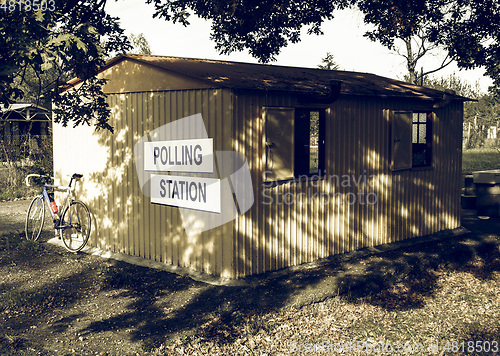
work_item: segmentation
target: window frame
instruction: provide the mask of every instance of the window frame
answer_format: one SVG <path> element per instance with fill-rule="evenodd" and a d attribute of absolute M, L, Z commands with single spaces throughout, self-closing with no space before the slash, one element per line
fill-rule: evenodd
<path fill-rule="evenodd" d="M 415 123 L 412 119 L 412 168 L 425 168 L 432 167 L 433 162 L 432 147 L 433 136 L 432 132 L 433 124 L 433 117 L 434 115 L 432 111 L 418 110 L 413 111 L 413 115 L 418 114 L 426 114 L 425 122 L 421 122 L 419 117 Z M 416 156 L 420 151 L 424 151 L 425 157 L 424 164 L 415 164 Z M 420 127 L 425 125 L 425 143 L 418 142 L 420 141 L 420 136 L 419 131 Z M 416 133 L 416 142 L 414 142 L 415 137 L 413 136 L 415 131 L 413 126 L 417 126 Z"/>
<path fill-rule="evenodd" d="M 263 106 L 264 127 L 263 134 L 264 155 L 264 168 L 263 181 L 266 183 L 292 181 L 302 177 L 320 176 L 324 175 L 326 162 L 325 164 L 326 109 L 319 107 L 281 107 Z M 310 173 L 310 119 L 311 121 L 310 113 L 316 111 L 319 113 L 318 121 L 318 168 L 316 172 Z M 307 144 L 302 146 L 308 146 L 308 157 L 307 172 L 304 170 L 305 164 L 298 164 L 297 158 L 305 151 L 299 152 L 298 146 L 300 142 L 304 143 L 305 139 L 302 137 L 298 140 L 300 132 L 305 132 L 299 129 L 297 123 L 299 119 L 299 115 L 305 112 L 309 112 L 308 130 L 309 134 L 307 140 Z M 284 133 L 277 130 L 277 118 L 286 119 L 291 113 L 293 122 L 286 122 L 283 126 L 294 131 L 287 134 L 292 142 L 283 142 Z M 291 165 L 291 167 L 284 167 L 280 166 L 275 170 L 271 167 L 278 162 L 282 163 L 284 162 Z M 280 146 L 285 148 L 280 150 Z M 287 147 L 292 149 L 286 150 Z"/>
<path fill-rule="evenodd" d="M 391 170 L 395 172 L 405 170 L 413 170 L 432 169 L 433 165 L 433 134 L 434 112 L 431 110 L 390 110 L 391 120 Z M 418 121 L 416 122 L 413 121 L 414 114 L 426 114 L 426 119 L 425 148 L 421 149 L 423 144 L 418 142 L 419 126 L 424 124 Z M 424 164 L 415 164 L 415 159 L 416 155 L 423 152 L 425 153 Z M 414 144 L 414 125 L 417 124 L 417 142 Z"/>
<path fill-rule="evenodd" d="M 294 160 L 295 164 L 294 169 L 294 178 L 309 176 L 319 176 L 324 175 L 325 169 L 325 125 L 326 109 L 313 107 L 295 107 L 294 126 Z M 299 115 L 304 112 L 309 112 L 309 124 L 308 130 L 309 134 L 307 138 L 308 142 L 306 146 L 309 150 L 307 151 L 308 161 L 307 170 L 305 170 L 305 165 L 299 166 L 298 162 L 301 155 L 297 149 L 299 144 L 297 137 L 301 132 L 300 127 L 297 123 Z M 318 166 L 315 172 L 310 171 L 311 156 L 310 143 L 311 135 L 310 128 L 311 112 L 318 112 Z M 303 152 L 301 156 L 307 156 Z"/>

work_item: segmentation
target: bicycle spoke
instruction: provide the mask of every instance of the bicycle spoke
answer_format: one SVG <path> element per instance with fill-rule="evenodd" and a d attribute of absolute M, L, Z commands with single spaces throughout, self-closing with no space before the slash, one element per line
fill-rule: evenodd
<path fill-rule="evenodd" d="M 61 219 L 61 228 L 60 233 L 64 244 L 69 251 L 76 252 L 80 251 L 86 244 L 90 235 L 91 221 L 90 213 L 86 205 L 78 201 L 74 201 L 63 213 Z"/>
<path fill-rule="evenodd" d="M 45 212 L 43 198 L 40 194 L 32 200 L 28 209 L 26 218 L 25 227 L 25 236 L 27 240 L 36 241 L 39 237 L 41 233 L 43 227 L 45 216 Z"/>

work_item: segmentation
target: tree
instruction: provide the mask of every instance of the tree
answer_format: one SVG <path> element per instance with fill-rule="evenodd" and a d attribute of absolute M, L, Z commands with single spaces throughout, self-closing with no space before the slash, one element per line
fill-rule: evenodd
<path fill-rule="evenodd" d="M 423 85 L 424 78 L 429 75 L 443 69 L 452 63 L 453 61 L 447 53 L 440 64 L 433 68 L 424 70 L 423 66 L 419 72 L 418 68 L 418 64 L 421 59 L 428 55 L 431 55 L 438 51 L 443 49 L 443 47 L 437 44 L 428 43 L 424 30 L 420 28 L 420 31 L 412 36 L 400 39 L 403 43 L 402 49 L 396 47 L 392 49 L 399 55 L 405 59 L 408 73 L 407 81 L 414 84 Z"/>
<path fill-rule="evenodd" d="M 424 1 L 408 2 L 399 0 L 378 2 L 374 4 L 366 0 L 361 0 L 358 5 L 365 15 L 364 21 L 369 24 L 376 26 L 364 35 L 373 41 L 377 41 L 389 49 L 394 51 L 405 59 L 408 74 L 407 81 L 416 84 L 422 84 L 425 76 L 439 71 L 453 62 L 452 58 L 447 54 L 439 65 L 435 68 L 419 71 L 418 62 L 423 58 L 445 48 L 443 44 L 432 40 L 435 29 L 435 24 L 437 20 L 450 15 L 450 8 L 432 1 Z"/>
<path fill-rule="evenodd" d="M 308 33 L 320 34 L 323 21 L 332 19 L 334 10 L 350 7 L 358 7 L 364 14 L 364 22 L 373 26 L 373 30 L 368 31 L 367 36 L 392 49 L 396 40 L 407 40 L 419 35 L 426 39 L 426 48 L 440 46 L 445 50 L 451 60 L 456 61 L 459 67 L 467 69 L 484 67 L 487 73 L 494 81 L 495 88 L 500 91 L 500 45 L 498 41 L 500 37 L 500 3 L 496 0 L 382 0 L 378 1 L 366 0 L 334 0 L 330 1 L 316 0 L 256 0 L 248 1 L 224 0 L 146 0 L 155 5 L 155 16 L 187 25 L 190 14 L 212 21 L 211 38 L 215 41 L 217 50 L 223 54 L 248 49 L 253 56 L 264 62 L 273 61 L 282 48 L 289 44 L 300 41 L 300 30 L 304 27 L 308 27 Z M 410 64 L 414 62 L 416 56 L 411 52 Z M 415 67 L 409 69 L 415 75 Z"/>
<path fill-rule="evenodd" d="M 442 76 L 438 77 L 432 76 L 425 77 L 423 82 L 423 86 L 430 88 L 439 90 L 443 91 L 448 90 L 453 90 L 456 94 L 472 99 L 476 100 L 483 95 L 479 86 L 479 83 L 475 83 L 475 85 L 471 85 L 469 82 L 465 81 L 459 77 L 456 73 L 446 76 Z"/>
<path fill-rule="evenodd" d="M 139 33 L 138 35 L 131 34 L 128 38 L 129 41 L 132 47 L 131 53 L 138 54 L 151 55 L 152 53 L 149 42 L 148 42 L 143 33 Z"/>
<path fill-rule="evenodd" d="M 322 0 L 255 0 L 247 1 L 225 0 L 147 0 L 147 3 L 154 3 L 156 11 L 154 16 L 162 18 L 168 21 L 179 22 L 184 25 L 188 25 L 190 12 L 203 19 L 212 21 L 211 39 L 215 42 L 217 50 L 222 54 L 227 54 L 248 49 L 251 55 L 265 63 L 274 60 L 281 49 L 289 44 L 299 42 L 301 29 L 305 26 L 308 34 L 321 34 L 321 25 L 324 20 L 332 19 L 334 10 L 340 8 L 347 8 L 348 2 L 341 0 L 326 1 Z"/>
<path fill-rule="evenodd" d="M 441 77 L 429 77 L 424 79 L 424 86 L 440 90 L 450 89 L 454 91 L 458 94 L 476 100 L 464 103 L 464 128 L 465 148 L 472 148 L 480 146 L 484 142 L 487 135 L 487 129 L 491 126 L 498 126 L 500 118 L 500 101 L 491 93 L 482 93 L 478 84 L 474 86 L 464 81 L 454 74 Z"/>
<path fill-rule="evenodd" d="M 225 54 L 246 49 L 262 62 L 272 61 L 284 46 L 301 41 L 301 29 L 307 28 L 307 34 L 320 34 L 323 21 L 333 19 L 333 10 L 357 7 L 365 14 L 364 22 L 373 26 L 366 36 L 390 48 L 394 48 L 395 42 L 418 38 L 426 39 L 421 48 L 441 47 L 459 67 L 467 69 L 484 67 L 487 75 L 494 79 L 495 93 L 500 93 L 500 3 L 496 0 L 379 0 L 306 0 L 145 0 L 155 6 L 155 16 L 187 25 L 190 14 L 212 21 L 211 37 L 220 53 Z M 102 88 L 105 81 L 97 79 L 98 70 L 109 54 L 126 52 L 131 47 L 117 21 L 103 10 L 107 0 L 70 0 L 66 1 L 44 0 L 33 2 L 20 0 L 16 2 L 3 1 L 0 5 L 0 104 L 7 104 L 22 98 L 27 90 L 23 86 L 31 71 L 38 80 L 40 97 L 50 95 L 59 108 L 54 113 L 55 121 L 67 125 L 70 121 L 74 124 L 94 124 L 96 128 L 112 129 L 107 122 L 109 111 Z M 67 77 L 78 77 L 85 83 L 78 88 L 77 95 L 60 95 L 58 89 Z M 408 54 L 409 70 L 416 77 L 416 65 L 412 64 L 419 54 L 412 49 Z M 57 75 L 48 81 L 42 78 L 52 69 Z"/>
<path fill-rule="evenodd" d="M 104 12 L 105 0 L 73 0 L 65 2 L 50 0 L 43 0 L 38 3 L 19 1 L 16 6 L 11 6 L 11 2 L 3 2 L 0 14 L 0 104 L 6 105 L 27 96 L 28 92 L 25 85 L 30 86 L 29 79 L 34 77 L 38 87 L 38 98 L 49 96 L 59 107 L 54 112 L 55 122 L 61 122 L 64 126 L 71 122 L 75 125 L 84 123 L 95 125 L 96 129 L 103 128 L 113 130 L 108 123 L 109 111 L 102 88 L 105 81 L 97 79 L 99 67 L 103 65 L 106 53 L 113 51 L 126 51 L 129 47 L 128 41 L 116 19 Z M 77 89 L 78 95 L 60 95 L 59 89 L 68 77 L 79 77 L 84 83 Z M 104 46 L 99 45 L 104 37 Z"/>
<path fill-rule="evenodd" d="M 69 75 L 69 73 L 61 72 L 59 66 L 54 66 L 42 72 L 35 72 L 32 66 L 28 66 L 25 71 L 22 77 L 20 76 L 15 77 L 13 84 L 15 88 L 20 89 L 23 93 L 22 102 L 32 103 L 50 109 L 52 105 L 52 99 L 50 94 L 53 90 L 57 90 L 56 86 L 60 83 L 64 83 L 72 78 Z"/>
<path fill-rule="evenodd" d="M 332 54 L 329 52 L 327 52 L 327 54 L 325 58 L 322 58 L 322 60 L 321 64 L 318 65 L 318 68 L 322 69 L 331 70 L 338 70 L 340 69 L 339 65 L 335 62 L 333 54 Z"/>

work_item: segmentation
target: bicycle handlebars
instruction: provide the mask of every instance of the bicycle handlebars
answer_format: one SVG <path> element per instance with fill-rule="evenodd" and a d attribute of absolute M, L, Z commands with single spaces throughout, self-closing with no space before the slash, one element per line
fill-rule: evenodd
<path fill-rule="evenodd" d="M 54 179 L 55 178 L 48 175 L 32 174 L 30 174 L 26 176 L 25 181 L 26 186 L 32 186 L 29 183 L 29 178 L 33 178 L 37 177 L 42 178 L 51 178 L 53 181 Z"/>
<path fill-rule="evenodd" d="M 26 176 L 25 181 L 26 186 L 31 186 L 29 183 L 29 178 L 36 178 L 34 177 L 43 178 L 49 178 L 53 180 L 54 180 L 54 177 L 47 175 L 34 174 L 30 174 Z M 68 187 L 71 187 L 72 181 L 81 179 L 84 176 L 81 174 L 74 173 L 71 177 L 70 183 L 69 183 Z"/>

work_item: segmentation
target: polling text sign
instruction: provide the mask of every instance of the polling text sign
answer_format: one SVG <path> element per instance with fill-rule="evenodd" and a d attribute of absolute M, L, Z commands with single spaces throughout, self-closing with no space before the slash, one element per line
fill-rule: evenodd
<path fill-rule="evenodd" d="M 220 179 L 166 175 L 160 174 L 151 174 L 151 202 L 154 203 L 179 207 L 217 213 L 221 213 L 221 188 Z"/>
<path fill-rule="evenodd" d="M 188 172 L 213 173 L 213 138 L 205 138 L 203 139 L 174 140 L 166 141 L 162 141 L 144 142 L 144 168 L 146 171 L 179 172 Z"/>

